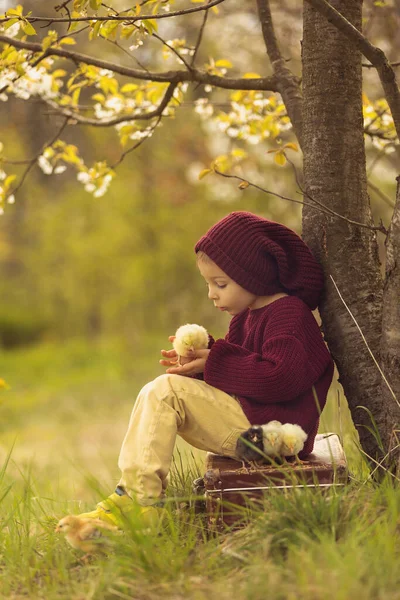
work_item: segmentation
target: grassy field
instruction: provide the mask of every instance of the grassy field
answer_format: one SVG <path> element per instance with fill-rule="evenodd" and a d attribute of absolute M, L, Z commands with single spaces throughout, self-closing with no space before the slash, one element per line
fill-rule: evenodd
<path fill-rule="evenodd" d="M 50 344 L 0 354 L 1 374 L 12 389 L 0 393 L 0 598 L 21 599 L 25 598 L 78 600 L 119 598 L 144 600 L 162 598 L 200 600 L 212 598 L 277 599 L 400 599 L 399 539 L 400 529 L 400 487 L 389 479 L 378 486 L 368 480 L 368 472 L 354 442 L 355 436 L 343 397 L 333 385 L 320 430 L 340 432 L 350 462 L 353 478 L 351 484 L 328 498 L 307 490 L 287 496 L 271 494 L 244 530 L 214 538 L 207 537 L 202 516 L 195 515 L 190 500 L 190 482 L 202 469 L 203 453 L 191 451 L 185 444 L 179 444 L 175 469 L 171 477 L 169 511 L 165 526 L 156 535 L 146 536 L 134 530 L 116 538 L 108 555 L 83 563 L 78 552 L 71 549 L 54 531 L 54 523 L 63 515 L 91 509 L 98 500 L 112 491 L 118 478 L 117 457 L 135 396 L 142 385 L 162 372 L 157 362 L 162 340 L 148 340 L 139 357 L 112 341 L 89 345 L 77 339 L 59 347 Z"/>

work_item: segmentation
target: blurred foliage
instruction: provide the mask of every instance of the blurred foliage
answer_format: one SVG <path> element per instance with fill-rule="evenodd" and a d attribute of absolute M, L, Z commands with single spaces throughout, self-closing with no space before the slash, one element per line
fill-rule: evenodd
<path fill-rule="evenodd" d="M 165 117 L 152 136 L 120 163 L 122 137 L 136 136 L 138 132 L 111 128 L 72 126 L 63 131 L 62 141 L 45 150 L 18 193 L 0 218 L 0 343 L 5 348 L 40 340 L 49 341 L 79 336 L 90 338 L 118 336 L 139 353 L 145 337 L 156 330 L 166 337 L 184 322 L 198 322 L 222 336 L 228 325 L 228 319 L 213 311 L 195 264 L 194 243 L 215 221 L 233 210 L 250 210 L 301 231 L 301 206 L 255 190 L 248 182 L 301 201 L 292 166 L 286 163 L 285 147 L 293 149 L 293 135 L 278 95 L 251 91 L 209 90 L 198 84 L 187 91 L 180 107 Z M 222 3 L 208 20 L 198 58 L 210 73 L 246 73 L 250 78 L 269 71 L 255 10 L 233 1 L 228 9 Z M 171 47 L 183 55 L 196 38 L 203 17 L 199 14 L 185 20 L 160 19 L 158 32 L 171 41 L 169 49 L 147 31 L 151 24 L 132 31 L 129 38 L 105 29 L 113 22 L 86 29 L 80 34 L 75 27 L 70 33 L 79 43 L 79 50 L 90 54 L 95 47 L 100 57 L 131 66 L 136 59 L 162 71 L 180 64 Z M 108 110 L 111 116 L 121 110 L 121 102 L 159 102 L 160 89 L 143 89 L 126 79 L 81 66 L 73 71 L 70 64 L 59 60 L 54 65 L 43 63 L 53 74 L 52 80 L 43 80 L 54 95 L 59 89 L 59 79 L 69 82 L 63 89 L 73 103 L 96 103 L 96 110 Z M 393 131 L 385 141 L 378 134 L 392 126 L 387 106 L 377 95 L 376 74 L 366 68 L 364 103 L 369 178 L 380 188 L 371 191 L 374 220 L 389 220 L 394 192 L 395 158 L 385 150 L 394 145 Z M 31 96 L 27 103 L 22 88 L 1 105 L 2 143 L 9 157 L 17 161 L 36 156 L 63 123 L 39 99 L 39 92 L 29 80 Z M 301 8 L 284 1 L 273 7 L 278 31 L 294 72 L 300 75 Z M 393 6 L 378 7 L 368 0 L 365 5 L 365 30 L 373 40 L 386 40 L 388 58 L 393 61 L 399 46 L 398 39 L 392 35 L 396 16 Z M 54 33 L 35 25 L 43 45 L 59 43 L 65 27 L 54 23 Z M 31 10 L 46 15 L 54 6 L 43 0 L 21 2 L 24 16 Z M 220 169 L 226 162 L 244 182 L 221 178 L 213 172 L 216 164 Z M 21 179 L 26 165 L 4 165 Z M 290 158 L 301 173 L 301 156 L 291 151 Z M 131 61 L 117 44 L 128 44 Z M 74 1 L 74 9 L 80 11 L 89 3 Z M 6 1 L 3 9 L 14 9 L 18 2 Z M 64 171 L 65 163 L 78 169 L 78 184 L 73 169 Z M 72 42 L 64 38 L 62 48 L 75 48 Z M 26 20 L 8 27 L 6 33 L 16 26 L 27 27 Z M 13 188 L 15 182 L 4 179 L 1 185 Z M 115 8 L 122 11 L 126 3 L 114 1 Z M 117 178 L 105 165 L 116 165 Z M 224 18 L 224 36 L 220 35 L 220 19 Z M 5 66 L 16 57 L 6 53 Z M 119 31 L 129 33 L 127 25 L 119 24 Z M 101 3 L 93 2 L 88 10 L 96 10 Z M 206 171 L 207 177 L 199 182 L 199 174 Z M 94 172 L 85 165 L 92 160 Z"/>

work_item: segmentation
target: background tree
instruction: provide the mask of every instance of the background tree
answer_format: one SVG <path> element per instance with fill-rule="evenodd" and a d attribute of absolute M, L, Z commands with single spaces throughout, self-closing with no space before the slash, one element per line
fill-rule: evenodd
<path fill-rule="evenodd" d="M 398 376 L 400 359 L 399 310 L 399 193 L 395 202 L 371 181 L 370 189 L 392 207 L 389 227 L 372 213 L 367 189 L 366 148 L 375 167 L 379 160 L 395 177 L 390 151 L 397 150 L 400 121 L 399 92 L 393 68 L 385 54 L 362 34 L 362 2 L 307 0 L 301 15 L 289 5 L 261 0 L 244 9 L 242 3 L 225 0 L 186 3 L 149 0 L 129 6 L 116 1 L 106 5 L 99 0 L 67 0 L 61 3 L 26 3 L 8 8 L 2 19 L 0 99 L 12 96 L 46 107 L 46 124 L 51 115 L 52 130 L 27 159 L 20 159 L 22 150 L 18 148 L 19 173 L 4 149 L 1 195 L 2 207 L 11 204 L 36 164 L 47 174 L 61 176 L 66 167 L 75 169 L 78 181 L 96 198 L 103 196 L 126 158 L 148 141 L 159 128 L 172 132 L 171 121 L 192 101 L 212 137 L 216 127 L 235 143 L 199 172 L 201 178 L 214 173 L 222 179 L 237 179 L 241 190 L 256 189 L 303 204 L 303 235 L 324 266 L 328 288 L 321 306 L 326 340 L 337 364 L 340 377 L 365 452 L 374 460 L 397 460 L 400 384 Z M 267 191 L 255 156 L 267 141 L 278 166 L 288 161 L 302 196 L 289 197 L 276 185 Z M 81 158 L 93 148 L 80 148 L 78 132 L 70 142 L 69 132 L 83 127 L 116 131 L 121 149 L 107 162 L 98 151 L 91 166 Z M 378 6 L 368 2 L 364 16 L 368 38 L 387 41 L 386 29 L 398 25 L 398 5 Z M 85 296 L 88 329 L 93 333 L 102 326 L 97 299 L 103 285 L 122 285 L 111 264 L 109 283 L 93 275 L 92 300 Z M 144 278 L 151 272 L 151 253 L 160 242 L 149 224 L 143 240 L 137 240 L 137 249 L 149 249 L 143 264 Z M 362 60 L 366 60 L 366 85 L 373 80 L 369 66 L 375 67 L 385 98 L 362 92 Z M 149 213 L 155 218 L 162 205 L 148 194 L 138 214 Z M 141 169 L 148 172 L 143 182 L 154 181 L 163 161 L 145 162 Z M 304 159 L 304 182 L 289 156 L 300 146 Z M 300 70 L 299 42 L 301 18 L 304 27 Z M 107 259 L 106 251 L 98 270 L 103 272 Z M 381 272 L 380 257 L 385 263 L 385 272 Z M 243 57 L 235 51 L 244 45 Z M 394 42 L 389 53 L 399 50 Z M 104 59 L 105 47 L 112 53 Z M 18 205 L 11 209 L 18 216 Z"/>

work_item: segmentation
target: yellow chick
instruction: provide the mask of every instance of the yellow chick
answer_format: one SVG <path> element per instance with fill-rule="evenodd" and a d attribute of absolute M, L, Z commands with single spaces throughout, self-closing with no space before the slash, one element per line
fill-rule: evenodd
<path fill-rule="evenodd" d="M 299 425 L 288 423 L 283 424 L 281 429 L 282 437 L 282 443 L 280 453 L 283 456 L 292 456 L 296 455 L 303 449 L 307 436 L 303 429 Z"/>
<path fill-rule="evenodd" d="M 59 521 L 55 531 L 59 533 L 65 534 L 66 540 L 72 547 L 88 554 L 92 554 L 98 552 L 104 552 L 110 540 L 105 536 L 118 532 L 118 528 L 98 519 L 84 518 L 72 515 L 63 518 Z"/>
<path fill-rule="evenodd" d="M 178 364 L 181 365 L 180 358 L 190 356 L 191 353 L 198 349 L 208 349 L 209 337 L 205 328 L 196 324 L 187 324 L 178 328 L 175 334 L 175 338 L 173 342 L 173 347 L 178 355 Z"/>
<path fill-rule="evenodd" d="M 282 440 L 282 423 L 276 420 L 273 420 L 261 426 L 263 431 L 263 452 L 268 456 L 278 456 L 281 454 Z"/>

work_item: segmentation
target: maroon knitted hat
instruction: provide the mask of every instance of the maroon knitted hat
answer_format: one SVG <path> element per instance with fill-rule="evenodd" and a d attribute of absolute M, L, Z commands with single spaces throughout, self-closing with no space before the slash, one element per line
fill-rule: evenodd
<path fill-rule="evenodd" d="M 222 269 L 231 278 L 242 287 L 252 293 L 261 296 L 270 295 L 283 291 L 301 298 L 313 311 L 318 305 L 324 281 L 322 269 L 303 240 L 292 230 L 278 223 L 257 216 L 248 212 L 232 212 L 213 226 L 196 244 L 195 253 L 202 251 Z"/>

